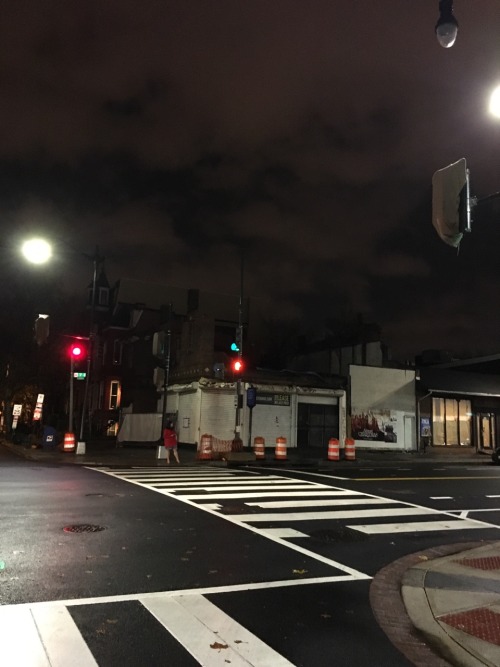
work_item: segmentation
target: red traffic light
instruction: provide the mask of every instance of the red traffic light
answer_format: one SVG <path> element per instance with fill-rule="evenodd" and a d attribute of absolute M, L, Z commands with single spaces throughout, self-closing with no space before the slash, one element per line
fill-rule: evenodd
<path fill-rule="evenodd" d="M 82 345 L 78 343 L 72 343 L 69 349 L 69 353 L 70 357 L 76 360 L 83 359 L 85 356 L 86 351 L 83 345 Z"/>
<path fill-rule="evenodd" d="M 233 361 L 232 366 L 233 372 L 237 373 L 241 373 L 242 372 L 244 367 L 243 363 L 241 359 L 237 359 Z"/>

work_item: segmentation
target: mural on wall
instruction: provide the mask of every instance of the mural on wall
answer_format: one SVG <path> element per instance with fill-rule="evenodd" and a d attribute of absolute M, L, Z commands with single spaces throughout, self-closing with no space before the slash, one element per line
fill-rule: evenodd
<path fill-rule="evenodd" d="M 397 417 L 395 412 L 388 410 L 380 410 L 376 411 L 370 410 L 353 410 L 351 420 L 351 437 L 357 440 L 374 441 L 393 443 L 397 443 Z"/>

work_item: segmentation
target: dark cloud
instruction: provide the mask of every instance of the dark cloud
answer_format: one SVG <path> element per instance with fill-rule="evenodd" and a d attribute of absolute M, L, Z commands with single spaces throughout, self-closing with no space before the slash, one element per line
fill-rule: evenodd
<path fill-rule="evenodd" d="M 396 356 L 408 357 L 426 347 L 498 350 L 499 322 L 492 310 L 500 286 L 496 259 L 498 244 L 498 209 L 476 210 L 475 229 L 457 254 L 438 240 L 430 223 L 430 183 L 433 171 L 463 156 L 468 158 L 475 194 L 483 196 L 499 189 L 498 146 L 500 127 L 485 113 L 487 95 L 498 79 L 498 2 L 482 0 L 480 13 L 473 3 L 455 2 L 460 31 L 456 45 L 446 52 L 437 45 L 433 33 L 439 3 L 425 3 L 313 0 L 309 2 L 220 0 L 216 2 L 147 0 L 139 4 L 126 0 L 74 2 L 22 0 L 2 8 L 0 31 L 0 212 L 5 236 L 11 245 L 26 232 L 43 231 L 90 253 L 97 243 L 106 255 L 111 280 L 124 276 L 237 292 L 241 246 L 245 247 L 245 288 L 251 295 L 271 297 L 277 314 L 300 319 L 320 336 L 323 319 L 351 312 L 379 322 Z M 87 283 L 88 265 L 63 261 L 52 266 L 53 275 L 60 271 L 68 290 Z"/>

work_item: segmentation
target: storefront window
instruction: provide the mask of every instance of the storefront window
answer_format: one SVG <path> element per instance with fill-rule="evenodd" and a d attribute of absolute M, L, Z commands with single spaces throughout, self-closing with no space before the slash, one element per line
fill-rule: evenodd
<path fill-rule="evenodd" d="M 446 445 L 458 445 L 458 404 L 456 400 L 452 399 L 445 399 L 445 416 L 446 438 Z"/>
<path fill-rule="evenodd" d="M 445 445 L 445 435 L 444 412 L 444 399 L 433 398 L 433 422 L 432 426 L 433 440 L 433 445 Z"/>
<path fill-rule="evenodd" d="M 451 398 L 433 398 L 433 444 L 439 446 L 447 445 L 452 446 L 458 445 L 467 446 L 471 446 L 471 402 L 468 400 L 458 400 Z"/>
<path fill-rule="evenodd" d="M 471 446 L 471 429 L 472 423 L 471 416 L 471 402 L 468 400 L 459 400 L 459 442 L 461 446 Z"/>

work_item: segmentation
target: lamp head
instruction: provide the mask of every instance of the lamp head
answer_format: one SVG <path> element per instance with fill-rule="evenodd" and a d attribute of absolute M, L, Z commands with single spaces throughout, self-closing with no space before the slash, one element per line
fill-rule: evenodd
<path fill-rule="evenodd" d="M 42 264 L 47 262 L 52 257 L 52 250 L 50 244 L 42 238 L 34 238 L 24 242 L 21 249 L 23 255 L 28 261 L 34 264 Z"/>
<path fill-rule="evenodd" d="M 440 0 L 439 5 L 440 16 L 435 27 L 436 36 L 439 44 L 444 48 L 448 48 L 452 47 L 456 40 L 458 31 L 458 23 L 453 14 L 453 0 Z"/>

